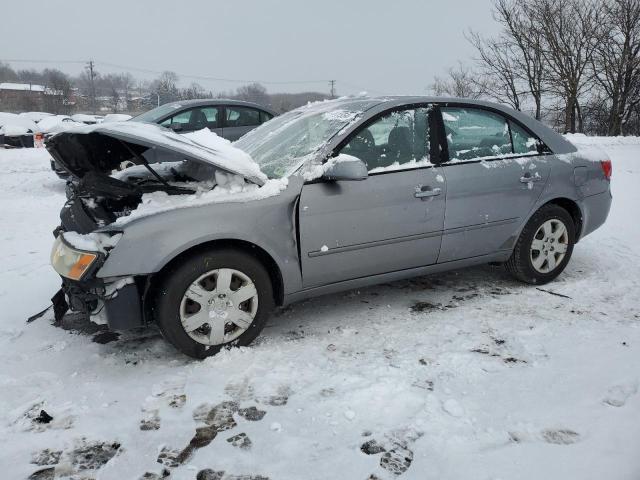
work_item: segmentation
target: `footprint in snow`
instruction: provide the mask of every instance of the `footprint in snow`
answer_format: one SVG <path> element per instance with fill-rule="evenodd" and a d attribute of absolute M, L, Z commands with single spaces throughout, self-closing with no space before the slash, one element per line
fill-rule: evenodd
<path fill-rule="evenodd" d="M 414 442 L 423 434 L 412 429 L 406 429 L 404 430 L 399 430 L 388 435 L 383 442 L 375 439 L 371 439 L 363 443 L 360 448 L 361 452 L 367 455 L 377 455 L 381 454 L 379 464 L 381 468 L 394 475 L 401 475 L 409 469 L 413 460 L 413 452 L 408 446 Z M 368 478 L 373 479 L 379 478 L 373 474 Z M 370 434 L 370 432 L 365 433 Z"/>
<path fill-rule="evenodd" d="M 541 432 L 542 437 L 544 441 L 551 444 L 562 445 L 567 445 L 571 444 L 576 443 L 580 440 L 580 436 L 577 432 L 567 429 L 546 429 Z"/>
<path fill-rule="evenodd" d="M 638 383 L 627 383 L 613 386 L 608 390 L 607 395 L 603 400 L 604 404 L 615 407 L 620 407 L 624 406 L 629 398 L 634 395 L 638 392 Z"/>
<path fill-rule="evenodd" d="M 54 451 L 47 449 L 41 451 L 32 456 L 32 463 L 39 465 L 48 465 L 47 468 L 38 470 L 28 477 L 31 480 L 42 480 L 55 478 L 62 476 L 67 477 L 74 477 L 77 473 L 90 474 L 99 470 L 119 452 L 121 445 L 116 442 L 109 442 L 89 441 L 85 438 L 81 438 L 76 440 L 73 448 L 63 451 Z"/>

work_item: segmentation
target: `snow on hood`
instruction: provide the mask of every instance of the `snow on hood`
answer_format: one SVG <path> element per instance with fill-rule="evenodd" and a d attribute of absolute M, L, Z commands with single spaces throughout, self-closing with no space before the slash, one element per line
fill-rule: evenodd
<path fill-rule="evenodd" d="M 225 173 L 221 171 L 215 171 L 215 188 L 198 188 L 194 194 L 184 195 L 170 195 L 165 192 L 160 191 L 145 193 L 142 197 L 140 205 L 128 215 L 118 218 L 114 223 L 118 225 L 126 224 L 133 220 L 160 213 L 179 209 L 203 206 L 218 203 L 244 203 L 259 200 L 280 194 L 288 185 L 288 178 L 270 179 L 260 186 L 246 182 L 242 176 Z"/>
<path fill-rule="evenodd" d="M 68 170 L 80 177 L 89 169 L 96 170 L 99 163 L 108 170 L 110 161 L 108 152 L 96 147 L 100 136 L 106 137 L 153 149 L 159 148 L 185 158 L 207 163 L 231 173 L 240 175 L 255 184 L 264 185 L 268 178 L 248 154 L 235 147 L 227 140 L 206 129 L 186 135 L 179 135 L 172 131 L 158 125 L 136 122 L 110 122 L 73 128 L 54 136 L 47 145 L 53 155 L 61 161 Z"/>

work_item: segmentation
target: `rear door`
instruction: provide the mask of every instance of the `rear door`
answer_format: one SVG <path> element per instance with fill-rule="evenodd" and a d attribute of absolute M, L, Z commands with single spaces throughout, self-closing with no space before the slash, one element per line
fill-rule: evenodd
<path fill-rule="evenodd" d="M 367 276 L 433 264 L 438 256 L 444 219 L 445 184 L 441 168 L 430 164 L 430 150 L 427 115 L 430 109 L 422 107 L 385 113 L 355 133 L 340 151 L 358 157 L 368 165 L 369 177 L 361 181 L 314 181 L 303 186 L 299 207 L 300 237 L 304 289 Z"/>
<path fill-rule="evenodd" d="M 445 223 L 439 263 L 460 259 L 474 257 L 511 249 L 520 226 L 540 196 L 548 179 L 551 165 L 543 145 L 537 137 L 513 120 L 496 111 L 475 106 L 453 106 L 449 104 L 440 108 L 448 152 L 448 161 L 441 164 L 447 184 Z"/>
<path fill-rule="evenodd" d="M 233 142 L 262 123 L 261 122 L 260 110 L 254 108 L 243 106 L 235 106 L 227 105 L 225 108 L 224 122 L 223 127 L 223 137 Z"/>

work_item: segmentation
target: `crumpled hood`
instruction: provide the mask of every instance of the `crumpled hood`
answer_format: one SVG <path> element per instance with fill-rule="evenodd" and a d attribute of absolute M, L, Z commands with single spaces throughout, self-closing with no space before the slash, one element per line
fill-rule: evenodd
<path fill-rule="evenodd" d="M 191 134 L 181 135 L 157 125 L 126 121 L 93 125 L 74 128 L 55 135 L 47 142 L 47 148 L 53 157 L 75 176 L 82 179 L 89 172 L 109 175 L 112 171 L 120 169 L 124 162 L 140 163 L 131 152 L 141 155 L 151 164 L 163 161 L 172 156 L 179 160 L 189 160 L 210 164 L 227 172 L 240 175 L 261 187 L 268 179 L 248 154 L 232 146 L 230 142 L 205 129 Z"/>

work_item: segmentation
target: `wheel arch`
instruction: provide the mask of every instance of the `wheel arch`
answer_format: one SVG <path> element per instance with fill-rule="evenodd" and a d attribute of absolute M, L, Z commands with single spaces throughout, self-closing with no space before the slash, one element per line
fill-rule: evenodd
<path fill-rule="evenodd" d="M 540 208 L 547 204 L 551 204 L 556 205 L 564 209 L 569 213 L 572 218 L 574 222 L 575 230 L 575 242 L 577 243 L 580 238 L 582 230 L 583 224 L 583 214 L 577 202 L 568 198 L 564 197 L 558 197 L 548 201 L 539 207 Z"/>
<path fill-rule="evenodd" d="M 284 300 L 284 283 L 282 273 L 278 265 L 272 256 L 265 250 L 259 246 L 246 240 L 232 239 L 217 239 L 200 243 L 192 246 L 180 252 L 163 265 L 158 271 L 147 276 L 146 286 L 144 287 L 143 302 L 143 307 L 146 324 L 153 322 L 152 301 L 155 290 L 171 267 L 187 257 L 215 248 L 222 249 L 226 248 L 240 251 L 253 256 L 265 267 L 272 283 L 275 304 L 281 306 Z"/>

